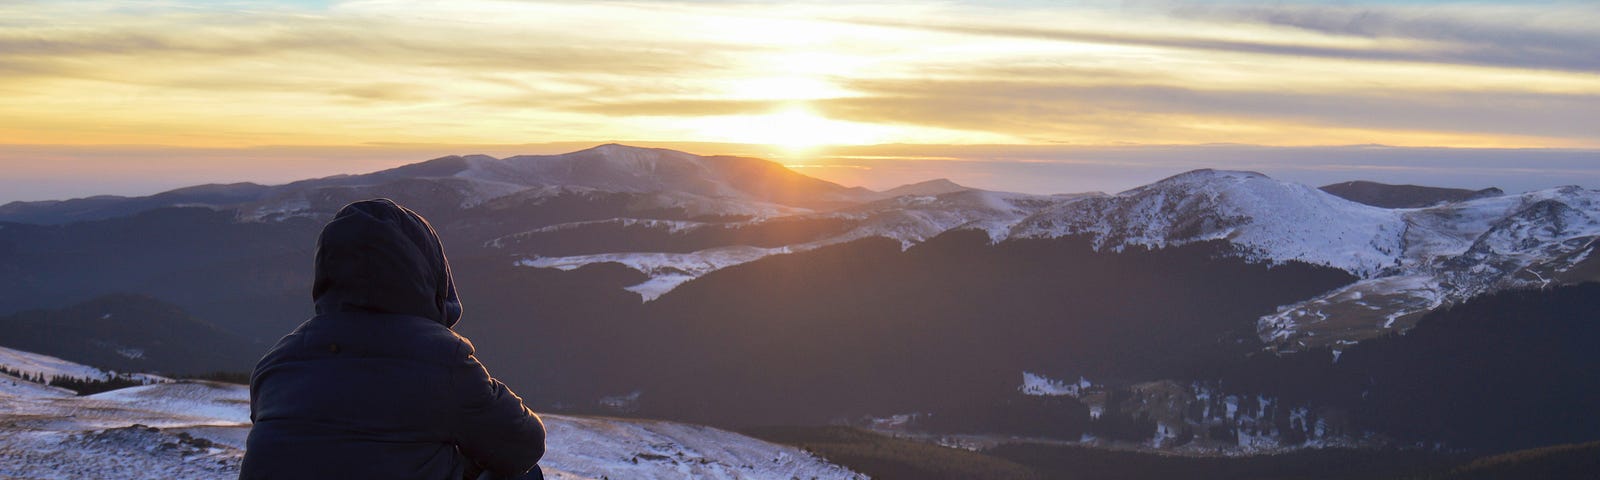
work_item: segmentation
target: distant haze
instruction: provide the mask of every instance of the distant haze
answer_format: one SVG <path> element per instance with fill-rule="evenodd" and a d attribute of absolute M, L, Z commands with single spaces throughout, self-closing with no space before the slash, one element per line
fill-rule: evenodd
<path fill-rule="evenodd" d="M 780 162 L 801 173 L 850 186 L 862 186 L 878 190 L 942 177 L 976 188 L 1041 194 L 1098 191 L 1113 193 L 1185 171 L 1204 168 L 1257 171 L 1278 178 L 1317 186 L 1351 180 L 1478 189 L 1493 186 L 1514 192 L 1568 185 L 1600 187 L 1600 150 L 1566 149 L 1466 149 L 1365 146 L 1305 147 L 1269 147 L 1238 145 L 1142 146 L 888 145 L 813 149 L 799 152 L 763 145 L 654 142 L 624 142 L 632 145 L 671 148 L 697 154 L 754 156 Z M 196 184 L 247 182 L 274 184 L 338 174 L 364 173 L 454 154 L 485 154 L 501 157 L 523 154 L 556 154 L 587 148 L 594 143 L 569 142 L 519 145 L 386 145 L 382 146 L 213 148 L 145 147 L 10 146 L 0 150 L 0 201 L 69 199 L 104 194 L 139 196 Z"/>

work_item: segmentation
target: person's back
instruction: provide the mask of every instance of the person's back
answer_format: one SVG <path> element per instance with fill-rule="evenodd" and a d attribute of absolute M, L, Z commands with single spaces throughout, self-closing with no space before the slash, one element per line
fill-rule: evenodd
<path fill-rule="evenodd" d="M 241 479 L 455 479 L 480 470 L 495 478 L 540 478 L 536 464 L 544 450 L 544 429 L 537 416 L 477 362 L 471 344 L 451 330 L 461 313 L 446 260 L 436 234 L 419 215 L 383 199 L 353 203 L 340 210 L 319 237 L 313 293 L 317 314 L 281 340 L 259 362 L 251 378 L 252 422 Z"/>

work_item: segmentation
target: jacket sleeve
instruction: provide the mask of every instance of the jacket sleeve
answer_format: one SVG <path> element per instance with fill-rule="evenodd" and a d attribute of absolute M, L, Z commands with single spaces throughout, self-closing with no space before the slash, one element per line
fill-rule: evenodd
<path fill-rule="evenodd" d="M 540 419 L 524 405 L 522 399 L 497 380 L 492 377 L 474 355 L 470 343 L 464 342 L 457 355 L 458 360 L 452 368 L 452 386 L 458 403 L 453 428 L 456 443 L 464 455 L 488 471 L 503 475 L 519 475 L 532 469 L 545 452 L 545 430 Z"/>

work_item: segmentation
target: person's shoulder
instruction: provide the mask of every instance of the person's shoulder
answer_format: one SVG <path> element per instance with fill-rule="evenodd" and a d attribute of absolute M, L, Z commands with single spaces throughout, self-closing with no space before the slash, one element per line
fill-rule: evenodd
<path fill-rule="evenodd" d="M 447 327 L 433 320 L 413 315 L 353 313 L 342 312 L 328 315 L 319 315 L 294 332 L 304 336 L 314 336 L 332 341 L 347 342 L 365 351 L 381 356 L 405 357 L 432 363 L 453 363 L 465 355 L 471 355 L 472 349 L 470 343 Z"/>
<path fill-rule="evenodd" d="M 473 355 L 475 351 L 470 341 L 447 327 L 433 320 L 417 317 L 412 317 L 424 321 L 411 323 L 406 336 L 418 343 L 416 350 L 429 360 L 446 363 L 456 363 L 469 356 Z"/>

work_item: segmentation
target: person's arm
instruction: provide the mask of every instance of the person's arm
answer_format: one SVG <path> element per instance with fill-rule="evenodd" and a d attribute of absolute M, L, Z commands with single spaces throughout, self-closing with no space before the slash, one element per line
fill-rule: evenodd
<path fill-rule="evenodd" d="M 523 404 L 522 399 L 492 377 L 474 355 L 470 343 L 464 343 L 452 372 L 453 386 L 458 402 L 456 421 L 453 429 L 458 447 L 465 456 L 488 471 L 499 475 L 512 476 L 523 474 L 534 467 L 545 451 L 545 430 L 539 418 Z"/>

